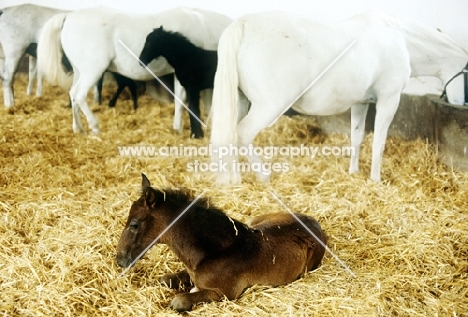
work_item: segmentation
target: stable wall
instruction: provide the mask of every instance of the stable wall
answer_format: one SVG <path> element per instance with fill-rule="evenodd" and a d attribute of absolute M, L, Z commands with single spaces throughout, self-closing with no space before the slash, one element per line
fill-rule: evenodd
<path fill-rule="evenodd" d="M 468 171 L 468 106 L 457 106 L 441 101 L 436 95 L 420 96 L 412 96 L 403 94 L 401 99 L 400 104 L 389 130 L 389 136 L 393 136 L 407 140 L 414 140 L 419 138 L 438 145 L 439 155 L 440 161 L 455 170 Z M 324 133 L 328 134 L 333 133 L 350 134 L 350 110 L 340 115 L 332 116 L 314 116 L 314 117 Z M 373 131 L 375 112 L 375 105 L 370 105 L 366 121 L 366 131 Z"/>

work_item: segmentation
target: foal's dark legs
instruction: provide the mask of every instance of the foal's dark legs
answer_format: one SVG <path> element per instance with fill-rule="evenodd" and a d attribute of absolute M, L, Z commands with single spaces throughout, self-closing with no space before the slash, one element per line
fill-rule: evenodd
<path fill-rule="evenodd" d="M 192 89 L 194 90 L 187 90 L 187 93 L 189 101 L 189 108 L 192 113 L 189 113 L 190 117 L 191 133 L 191 138 L 202 138 L 205 136 L 204 135 L 200 121 L 200 110 L 199 103 L 200 95 L 200 91 L 198 90 Z"/>
<path fill-rule="evenodd" d="M 179 312 L 187 311 L 192 309 L 193 305 L 198 303 L 205 302 L 219 301 L 222 297 L 218 292 L 210 290 L 198 290 L 188 293 L 181 293 L 176 295 L 171 302 L 170 306 Z M 176 273 L 167 274 L 163 276 L 158 281 L 165 284 L 170 288 L 175 289 L 193 287 L 190 277 L 186 269 L 181 271 Z"/>
<path fill-rule="evenodd" d="M 159 282 L 164 284 L 168 287 L 174 289 L 184 288 L 188 288 L 193 286 L 189 275 L 186 269 L 183 270 L 176 273 L 172 273 L 166 274 L 160 278 L 159 277 Z"/>
<path fill-rule="evenodd" d="M 171 302 L 171 307 L 179 312 L 184 312 L 192 309 L 193 305 L 204 302 L 208 302 L 219 301 L 223 296 L 217 292 L 212 290 L 201 290 L 191 293 L 182 293 L 175 296 Z"/>
<path fill-rule="evenodd" d="M 138 107 L 137 96 L 137 86 L 135 81 L 120 74 L 116 73 L 112 73 L 118 85 L 118 88 L 116 92 L 112 98 L 109 103 L 109 107 L 115 107 L 118 98 L 121 92 L 127 87 L 129 88 L 133 102 L 134 107 L 135 111 Z"/>

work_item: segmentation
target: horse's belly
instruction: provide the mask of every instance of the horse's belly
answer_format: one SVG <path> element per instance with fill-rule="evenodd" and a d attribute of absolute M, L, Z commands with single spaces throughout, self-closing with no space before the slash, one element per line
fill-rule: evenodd
<path fill-rule="evenodd" d="M 159 77 L 175 72 L 173 69 L 166 61 L 154 60 L 147 67 L 152 71 L 150 72 L 144 67 L 138 64 L 134 65 L 128 62 L 119 63 L 115 61 L 109 65 L 108 70 L 112 71 L 117 72 L 125 76 L 135 80 L 146 81 L 154 79 L 153 74 Z"/>
<path fill-rule="evenodd" d="M 352 103 L 348 102 L 327 101 L 321 100 L 323 98 L 310 99 L 302 98 L 291 107 L 298 112 L 305 115 L 334 115 L 342 113 L 348 110 L 352 105 Z"/>
<path fill-rule="evenodd" d="M 356 104 L 364 104 L 375 101 L 372 86 L 366 81 L 361 82 L 357 81 L 352 86 L 348 83 L 337 80 L 333 80 L 328 83 L 325 80 L 323 84 L 318 84 L 317 87 L 311 87 L 310 91 L 305 93 L 292 107 L 296 111 L 306 115 L 336 115 L 344 112 Z"/>

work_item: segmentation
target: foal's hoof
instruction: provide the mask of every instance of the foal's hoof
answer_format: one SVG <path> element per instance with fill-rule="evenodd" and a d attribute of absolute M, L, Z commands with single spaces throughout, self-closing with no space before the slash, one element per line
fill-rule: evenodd
<path fill-rule="evenodd" d="M 175 310 L 179 312 L 183 312 L 191 310 L 193 305 L 192 303 L 187 296 L 184 295 L 186 294 L 179 294 L 175 296 L 171 302 L 170 307 Z"/>
<path fill-rule="evenodd" d="M 202 132 L 198 132 L 196 133 L 192 133 L 191 136 L 192 139 L 200 139 L 204 138 L 204 133 Z"/>
<path fill-rule="evenodd" d="M 189 274 L 183 271 L 182 272 L 176 273 L 172 273 L 166 274 L 158 279 L 158 280 L 161 284 L 165 284 L 168 287 L 172 289 L 180 289 L 188 287 L 191 287 L 192 285 Z"/>

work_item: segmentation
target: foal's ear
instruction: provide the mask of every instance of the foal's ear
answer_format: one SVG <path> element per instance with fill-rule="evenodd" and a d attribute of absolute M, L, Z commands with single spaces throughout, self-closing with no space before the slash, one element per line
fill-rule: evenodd
<path fill-rule="evenodd" d="M 143 194 L 145 192 L 147 188 L 151 187 L 150 181 L 149 180 L 146 175 L 142 173 L 141 176 L 142 174 L 142 190 Z"/>
<path fill-rule="evenodd" d="M 146 176 L 146 175 L 142 173 L 142 192 L 145 197 L 145 205 L 151 208 L 156 208 L 163 200 L 164 202 L 164 194 L 159 191 L 152 188 L 149 180 Z"/>
<path fill-rule="evenodd" d="M 147 187 L 144 191 L 143 193 L 145 197 L 145 205 L 151 209 L 156 209 L 159 205 L 163 203 L 164 199 L 164 193 L 161 192 L 151 187 Z"/>

